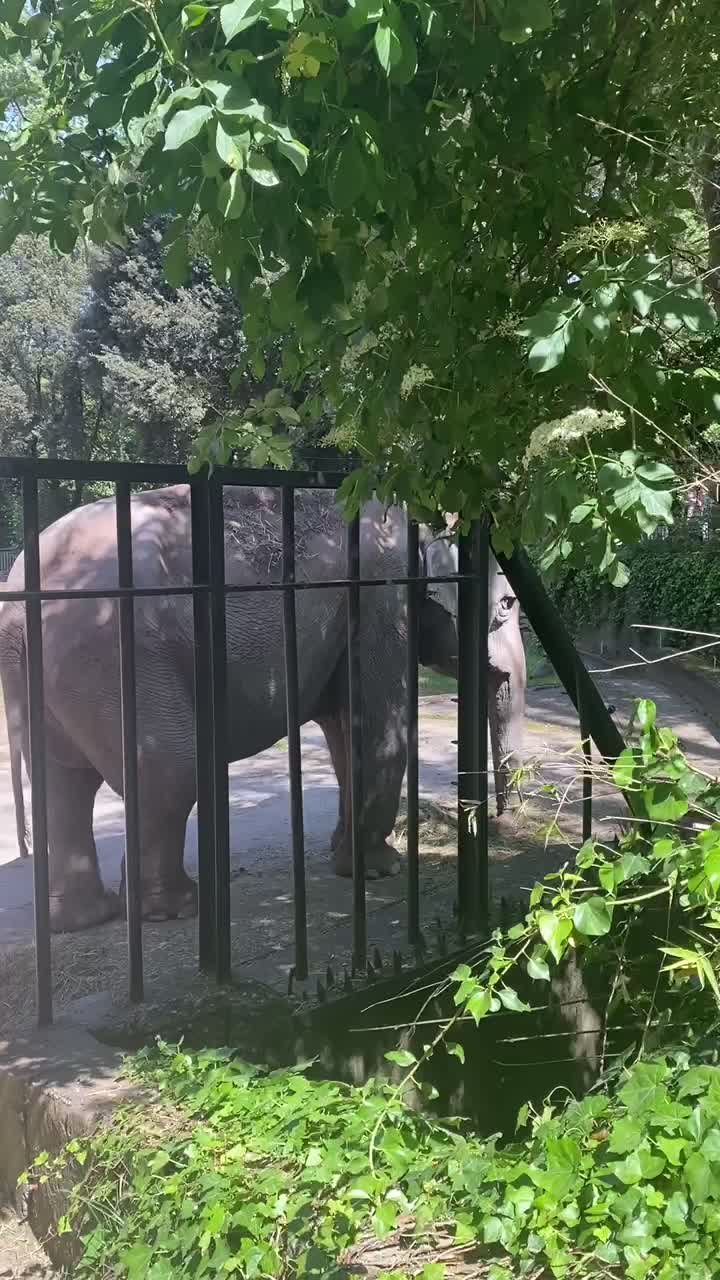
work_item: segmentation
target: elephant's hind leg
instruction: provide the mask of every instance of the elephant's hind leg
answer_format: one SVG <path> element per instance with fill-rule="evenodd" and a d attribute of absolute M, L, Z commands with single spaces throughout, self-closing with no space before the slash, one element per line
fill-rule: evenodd
<path fill-rule="evenodd" d="M 49 755 L 47 762 L 47 806 L 50 883 L 50 919 L 53 932 L 68 932 L 83 929 L 103 923 L 119 913 L 118 896 L 105 890 L 100 876 L 92 824 L 94 800 L 102 781 L 101 775 L 91 767 L 70 768 L 60 764 Z"/>
<path fill-rule="evenodd" d="M 339 794 L 338 822 L 331 838 L 331 850 L 334 852 L 341 842 L 346 828 L 350 802 L 347 794 L 348 776 L 348 750 L 343 727 L 343 718 L 339 710 L 335 715 L 327 715 L 319 716 L 317 721 L 323 731 L 329 750 L 333 767 L 338 782 Z"/>
<path fill-rule="evenodd" d="M 362 732 L 363 754 L 363 804 L 361 822 L 361 836 L 367 877 L 374 878 L 396 874 L 400 866 L 397 852 L 388 842 L 396 821 L 406 760 L 404 711 L 399 700 L 382 699 L 374 690 L 365 701 Z M 339 820 L 331 843 L 337 875 L 352 876 L 351 807 L 349 767 L 350 749 L 350 732 L 348 707 L 340 705 L 333 715 L 325 715 L 319 721 L 326 737 L 340 788 Z"/>
<path fill-rule="evenodd" d="M 187 820 L 195 800 L 195 779 L 191 764 L 180 759 L 161 760 L 158 756 L 145 761 L 141 771 L 140 804 L 141 895 L 143 919 L 161 921 L 194 915 L 197 910 L 197 886 L 184 870 L 184 849 Z M 123 859 L 122 894 L 124 901 L 125 868 Z"/>

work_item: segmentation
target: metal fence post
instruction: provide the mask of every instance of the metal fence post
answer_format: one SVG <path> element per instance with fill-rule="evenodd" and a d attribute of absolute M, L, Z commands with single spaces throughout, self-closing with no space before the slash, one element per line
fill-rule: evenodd
<path fill-rule="evenodd" d="M 351 842 L 353 875 L 353 959 L 357 968 L 365 968 L 367 961 L 367 940 L 365 862 L 362 840 L 363 780 L 361 664 L 360 645 L 360 514 L 349 524 L 347 536 L 347 576 L 351 581 L 347 588 L 348 686 L 350 743 L 349 748 Z"/>
<path fill-rule="evenodd" d="M 577 687 L 577 705 L 579 717 L 582 751 L 584 760 L 584 765 L 582 777 L 582 837 L 584 842 L 590 839 L 592 834 L 592 816 L 593 794 L 591 738 L 585 710 L 585 699 L 582 680 L 578 680 Z"/>
<path fill-rule="evenodd" d="M 212 970 L 215 964 L 216 922 L 216 885 L 215 868 L 213 732 L 211 650 L 211 604 L 209 594 L 195 591 L 193 599 L 195 735 L 198 855 L 198 944 L 199 966 L 202 971 Z M 207 475 L 196 475 L 191 481 L 192 572 L 194 585 L 210 583 L 209 521 L 209 491 Z"/>
<path fill-rule="evenodd" d="M 211 597 L 211 672 L 212 694 L 214 849 L 216 900 L 215 910 L 216 928 L 215 971 L 218 982 L 228 982 L 231 974 L 230 905 L 230 857 L 227 712 L 227 663 L 224 516 L 222 483 L 214 476 L 209 481 L 210 577 Z"/>
<path fill-rule="evenodd" d="M 141 895 L 141 864 L 137 749 L 136 668 L 135 655 L 134 600 L 131 594 L 118 600 L 120 682 L 121 696 L 121 727 L 123 762 L 123 794 L 125 817 L 125 878 L 130 1000 L 136 1002 L 143 1000 L 142 906 Z M 133 587 L 133 571 L 130 484 L 122 479 L 116 483 L 116 520 L 119 588 Z"/>
<path fill-rule="evenodd" d="M 467 576 L 458 583 L 458 909 L 460 922 L 466 929 L 475 930 L 488 919 L 488 755 L 487 751 L 488 677 L 488 538 L 486 526 L 474 520 L 469 534 L 459 538 L 459 573 Z"/>
<path fill-rule="evenodd" d="M 293 862 L 295 946 L 295 975 L 302 981 L 308 977 L 308 954 L 302 776 L 301 743 L 295 594 L 293 588 L 295 581 L 295 490 L 286 486 L 281 495 L 282 529 L 282 575 L 285 586 L 283 593 L 283 625 L 290 804 Z"/>
<path fill-rule="evenodd" d="M 43 663 L 42 602 L 37 596 L 25 602 L 29 737 L 29 771 L 31 780 L 32 831 L 36 973 L 37 1019 L 39 1026 L 50 1025 L 53 1015 L 49 891 L 49 877 Z M 25 592 L 39 592 L 41 588 L 39 542 L 38 482 L 36 476 L 32 472 L 24 474 L 22 483 Z"/>
<path fill-rule="evenodd" d="M 416 522 L 408 519 L 407 548 L 407 575 L 410 580 L 407 588 L 407 839 L 408 897 L 408 942 L 414 947 L 420 939 L 419 898 L 419 769 L 418 746 L 419 610 L 418 593 L 419 557 L 419 529 Z"/>

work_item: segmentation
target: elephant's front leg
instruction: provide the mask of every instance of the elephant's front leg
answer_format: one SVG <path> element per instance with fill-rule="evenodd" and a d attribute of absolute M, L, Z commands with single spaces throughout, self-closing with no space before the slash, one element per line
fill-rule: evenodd
<path fill-rule="evenodd" d="M 497 815 L 501 816 L 507 807 L 510 779 L 513 773 L 519 767 L 525 707 L 525 684 L 509 674 L 497 679 L 491 675 L 489 693 L 489 720 L 495 784 Z"/>

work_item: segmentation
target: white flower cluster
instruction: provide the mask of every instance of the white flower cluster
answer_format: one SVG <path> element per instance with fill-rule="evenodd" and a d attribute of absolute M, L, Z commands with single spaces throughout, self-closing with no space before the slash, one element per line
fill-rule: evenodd
<path fill-rule="evenodd" d="M 370 296 L 370 291 L 365 281 L 360 279 L 355 285 L 351 299 L 350 306 L 353 311 L 364 309 Z"/>
<path fill-rule="evenodd" d="M 523 464 L 527 468 L 533 459 L 566 453 L 573 444 L 594 433 L 617 429 L 625 424 L 623 415 L 616 411 L 605 411 L 587 407 L 569 414 L 563 418 L 551 420 L 541 424 L 533 430 L 524 455 Z"/>
<path fill-rule="evenodd" d="M 340 364 L 342 371 L 347 374 L 352 374 L 360 360 L 378 345 L 378 337 L 375 332 L 369 331 L 358 340 L 348 345 L 341 359 Z"/>
<path fill-rule="evenodd" d="M 433 380 L 433 374 L 427 365 L 416 365 L 412 364 L 406 371 L 402 379 L 400 390 L 400 394 L 403 399 L 407 399 L 417 388 L 426 384 Z"/>

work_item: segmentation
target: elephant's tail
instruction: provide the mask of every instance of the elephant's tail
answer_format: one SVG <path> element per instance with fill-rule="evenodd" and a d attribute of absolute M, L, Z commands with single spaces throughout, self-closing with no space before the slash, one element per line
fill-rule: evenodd
<path fill-rule="evenodd" d="M 3 665 L 2 678 L 13 795 L 15 808 L 17 838 L 20 857 L 27 858 L 29 853 L 29 831 L 27 826 L 22 776 L 23 743 L 26 735 L 25 714 L 25 701 L 27 694 L 25 645 L 23 641 L 21 650 L 12 672 Z"/>

